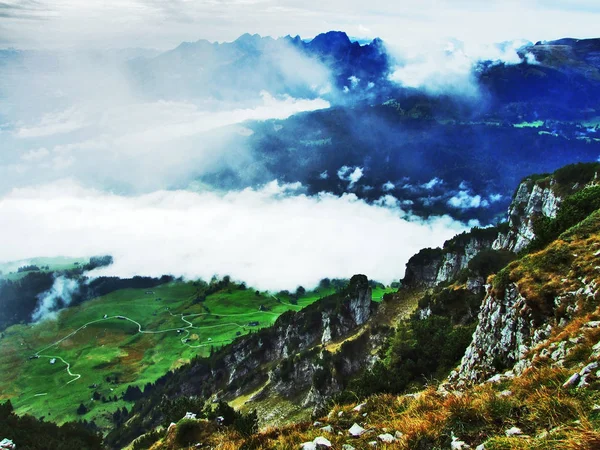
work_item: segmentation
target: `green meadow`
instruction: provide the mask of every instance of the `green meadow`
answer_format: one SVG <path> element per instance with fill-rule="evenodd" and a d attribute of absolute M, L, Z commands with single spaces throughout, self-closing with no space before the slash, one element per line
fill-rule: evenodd
<path fill-rule="evenodd" d="M 231 283 L 225 288 L 209 295 L 201 302 L 197 301 L 198 288 L 196 283 L 176 281 L 150 289 L 123 289 L 61 311 L 56 320 L 47 320 L 37 324 L 12 326 L 0 334 L 0 400 L 10 399 L 18 413 L 27 413 L 60 423 L 73 420 L 92 420 L 102 428 L 108 428 L 115 409 L 132 406 L 121 397 L 129 385 L 142 387 L 197 356 L 208 356 L 212 350 L 232 342 L 236 337 L 273 324 L 279 315 L 289 310 L 298 310 L 334 292 L 334 287 L 306 292 L 297 299 L 291 294 L 260 292 Z M 376 301 L 392 289 L 374 288 L 373 297 Z M 77 409 L 82 403 L 89 411 L 78 416 Z"/>
<path fill-rule="evenodd" d="M 18 272 L 18 268 L 20 267 L 32 265 L 38 266 L 42 272 L 60 271 L 71 270 L 88 263 L 90 258 L 75 258 L 58 256 L 60 257 L 38 257 L 25 260 L 0 263 L 0 278 L 3 278 L 13 280 L 18 280 L 27 274 L 27 272 Z"/>

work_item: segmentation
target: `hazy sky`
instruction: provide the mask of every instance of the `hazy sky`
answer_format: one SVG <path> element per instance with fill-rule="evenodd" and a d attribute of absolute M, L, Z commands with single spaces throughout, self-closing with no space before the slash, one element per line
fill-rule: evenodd
<path fill-rule="evenodd" d="M 31 0 L 5 0 L 0 3 L 0 46 L 24 48 L 57 47 L 84 47 L 107 48 L 137 47 L 170 48 L 183 41 L 193 41 L 203 38 L 211 40 L 232 40 L 246 32 L 277 36 L 301 34 L 305 38 L 332 29 L 340 29 L 355 37 L 381 37 L 391 43 L 405 46 L 425 43 L 452 37 L 469 42 L 479 41 L 488 43 L 519 38 L 535 40 L 565 37 L 596 37 L 600 18 L 600 3 L 594 0 L 556 1 L 470 0 L 438 0 L 408 1 L 372 0 L 368 2 L 353 0 Z"/>
<path fill-rule="evenodd" d="M 111 254 L 116 260 L 109 273 L 121 275 L 170 273 L 195 278 L 227 273 L 260 288 L 294 288 L 299 284 L 310 287 L 323 277 L 349 277 L 358 272 L 387 283 L 402 277 L 407 259 L 421 248 L 439 245 L 468 226 L 445 215 L 424 220 L 403 209 L 405 203 L 390 181 L 385 196 L 369 205 L 352 194 L 307 196 L 304 186 L 273 180 L 269 185 L 221 193 L 193 182 L 201 175 L 218 169 L 248 172 L 264 170 L 260 159 L 232 137 L 252 131 L 243 126 L 245 120 L 283 119 L 295 113 L 330 107 L 323 98 L 293 98 L 271 83 L 263 92 L 240 91 L 220 103 L 197 92 L 189 98 L 146 96 L 117 58 L 101 58 L 94 52 L 61 52 L 51 59 L 32 51 L 21 64 L 5 66 L 0 83 L 0 262 L 41 256 Z M 538 40 L 594 36 L 600 22 L 600 6 L 591 1 L 536 2 L 445 0 L 403 1 L 303 0 L 0 0 L 0 47 L 85 49 L 132 48 L 173 48 L 182 42 L 202 39 L 230 41 L 247 32 L 274 36 L 297 35 L 307 38 L 328 30 L 343 30 L 355 38 L 383 37 L 391 53 L 404 63 L 390 77 L 401 85 L 477 97 L 472 75 L 473 61 L 481 58 L 519 63 L 515 44 L 499 47 L 485 44 L 518 39 Z M 320 96 L 330 84 L 330 71 L 290 47 L 270 56 L 280 63 L 281 84 L 305 86 Z M 501 192 L 488 199 L 464 187 L 448 186 L 450 208 L 486 208 Z M 342 166 L 336 176 L 350 186 L 359 182 L 366 167 Z M 258 68 L 248 76 L 271 79 Z M 421 187 L 443 182 L 435 178 Z"/>

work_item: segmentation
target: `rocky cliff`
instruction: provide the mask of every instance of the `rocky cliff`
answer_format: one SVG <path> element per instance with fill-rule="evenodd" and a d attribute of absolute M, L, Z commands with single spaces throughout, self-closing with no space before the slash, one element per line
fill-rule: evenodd
<path fill-rule="evenodd" d="M 198 359 L 161 379 L 147 400 L 137 405 L 129 424 L 132 433 L 122 430 L 116 441 L 110 443 L 116 447 L 126 444 L 127 440 L 140 434 L 140 430 L 149 430 L 164 420 L 159 406 L 163 400 L 182 397 L 232 401 L 243 396 L 254 405 L 262 400 L 282 399 L 304 409 L 318 407 L 342 388 L 341 381 L 369 364 L 372 349 L 381 339 L 377 332 L 365 331 L 353 342 L 351 351 L 344 351 L 334 355 L 327 350 L 327 345 L 340 345 L 346 338 L 359 332 L 378 307 L 372 300 L 371 291 L 366 275 L 356 275 L 351 278 L 349 286 L 338 293 L 322 299 L 298 312 L 290 311 L 281 315 L 273 326 L 239 338 L 207 359 Z M 267 420 L 274 417 L 276 413 L 273 409 L 261 417 Z"/>
<path fill-rule="evenodd" d="M 410 258 L 406 266 L 405 276 L 402 281 L 403 286 L 409 288 L 430 288 L 455 279 L 460 272 L 468 267 L 469 262 L 480 252 L 485 249 L 490 249 L 498 236 L 498 228 L 474 228 L 469 232 L 463 233 L 445 242 L 443 248 L 427 248 Z"/>
<path fill-rule="evenodd" d="M 598 181 L 599 164 L 575 164 L 558 170 L 552 174 L 538 175 L 526 178 L 518 186 L 508 210 L 506 227 L 497 237 L 493 244 L 493 249 L 503 249 L 518 253 L 524 250 L 535 237 L 534 225 L 540 217 L 554 219 L 565 197 L 573 195 L 588 186 L 595 185 Z"/>
<path fill-rule="evenodd" d="M 598 257 L 600 253 L 600 242 L 596 231 L 600 228 L 600 214 L 596 212 L 574 227 L 563 233 L 552 243 L 540 251 L 525 256 L 509 265 L 490 280 L 485 298 L 480 309 L 479 323 L 459 368 L 451 375 L 451 380 L 464 384 L 478 382 L 508 370 L 512 374 L 518 375 L 541 359 L 561 367 L 568 365 L 568 355 L 584 343 L 582 326 L 593 319 L 598 306 L 598 292 L 597 287 L 600 282 L 600 269 Z M 576 336 L 571 339 L 564 334 Z M 589 194 L 591 190 L 581 192 Z"/>
<path fill-rule="evenodd" d="M 508 232 L 499 234 L 497 238 L 493 243 L 493 248 L 509 250 L 517 253 L 524 249 L 532 240 L 535 236 L 533 225 L 535 219 L 540 215 L 551 218 L 555 217 L 562 199 L 558 196 L 553 188 L 556 184 L 555 178 L 551 178 L 543 184 L 530 179 L 523 181 L 519 186 L 514 196 L 508 211 Z"/>

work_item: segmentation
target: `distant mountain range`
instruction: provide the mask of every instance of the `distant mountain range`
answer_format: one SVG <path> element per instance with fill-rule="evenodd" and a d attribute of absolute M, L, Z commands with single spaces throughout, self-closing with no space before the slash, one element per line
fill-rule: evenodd
<path fill-rule="evenodd" d="M 157 95 L 194 97 L 207 96 L 223 99 L 240 99 L 244 96 L 256 96 L 258 92 L 265 90 L 274 95 L 287 94 L 297 97 L 310 98 L 321 96 L 340 103 L 349 93 L 355 99 L 372 98 L 374 93 L 390 89 L 391 83 L 387 80 L 393 65 L 381 39 L 374 39 L 371 43 L 362 45 L 349 39 L 345 32 L 332 31 L 320 35 L 309 41 L 302 40 L 299 36 L 275 39 L 258 35 L 244 34 L 235 41 L 227 43 L 214 43 L 204 40 L 183 43 L 176 48 L 152 58 L 140 58 L 130 61 L 130 67 L 140 82 L 146 86 L 147 90 Z"/>
<path fill-rule="evenodd" d="M 222 189 L 239 189 L 272 181 L 301 182 L 310 194 L 325 191 L 340 195 L 348 191 L 372 203 L 388 195 L 400 200 L 403 206 L 421 216 L 446 213 L 462 220 L 478 219 L 484 223 L 492 221 L 507 208 L 508 198 L 497 193 L 511 191 L 527 173 L 552 171 L 571 162 L 596 160 L 600 154 L 600 39 L 562 39 L 557 41 L 529 43 L 516 50 L 522 62 L 473 61 L 472 78 L 480 94 L 473 99 L 452 92 L 432 94 L 425 90 L 406 87 L 390 79 L 392 72 L 412 62 L 395 59 L 380 38 L 364 44 L 353 41 L 342 31 L 329 31 L 309 40 L 288 36 L 278 39 L 247 34 L 230 43 L 186 42 L 169 51 L 157 54 L 134 50 L 93 54 L 98 61 L 118 61 L 142 101 L 178 101 L 195 104 L 205 111 L 227 111 L 264 104 L 261 91 L 277 98 L 327 99 L 332 108 L 296 115 L 286 120 L 257 121 L 212 132 L 211 145 L 218 157 L 201 169 L 194 180 Z M 58 56 L 42 52 L 0 51 L 0 75 L 20 64 L 32 73 L 43 55 L 43 70 L 61 72 L 63 66 L 47 62 Z M 180 137 L 173 145 L 195 151 L 198 135 Z M 232 156 L 238 149 L 250 149 L 252 160 Z M 174 187 L 187 187 L 190 180 L 182 177 Z M 0 88 L 10 88 L 10 81 Z"/>

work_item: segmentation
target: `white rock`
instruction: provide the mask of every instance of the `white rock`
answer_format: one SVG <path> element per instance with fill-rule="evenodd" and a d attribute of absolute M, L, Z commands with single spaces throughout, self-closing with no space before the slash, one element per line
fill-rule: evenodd
<path fill-rule="evenodd" d="M 362 427 L 356 423 L 354 423 L 350 429 L 348 431 L 350 435 L 354 437 L 358 437 L 365 433 L 366 430 Z"/>
<path fill-rule="evenodd" d="M 328 448 L 332 446 L 331 442 L 327 439 L 323 437 L 318 437 L 313 440 L 313 444 L 317 445 L 316 446 L 316 448 L 322 447 L 326 447 Z"/>
<path fill-rule="evenodd" d="M 592 362 L 584 367 L 579 373 L 579 375 L 583 377 L 583 376 L 588 374 L 599 367 L 599 364 L 596 362 Z"/>
<path fill-rule="evenodd" d="M 512 391 L 508 390 L 504 390 L 499 393 L 498 394 L 499 397 L 508 397 L 512 395 L 513 394 Z"/>
<path fill-rule="evenodd" d="M 323 423 L 319 421 L 315 421 L 313 424 L 314 427 L 318 427 L 322 425 L 323 425 Z"/>
<path fill-rule="evenodd" d="M 579 373 L 575 373 L 566 381 L 565 382 L 562 387 L 565 388 L 569 388 L 574 386 L 579 382 L 580 378 L 580 377 Z"/>
<path fill-rule="evenodd" d="M 516 427 L 513 427 L 505 431 L 506 436 L 509 437 L 518 436 L 523 434 L 522 430 L 520 428 Z"/>
<path fill-rule="evenodd" d="M 589 321 L 583 326 L 590 328 L 596 328 L 600 327 L 600 321 Z"/>
<path fill-rule="evenodd" d="M 377 447 L 378 443 L 375 441 L 370 441 L 369 443 L 368 441 L 368 445 L 372 447 Z"/>
<path fill-rule="evenodd" d="M 485 448 L 484 444 L 481 444 L 477 446 L 475 450 L 485 450 Z"/>
<path fill-rule="evenodd" d="M 454 436 L 453 436 L 450 448 L 452 449 L 450 450 L 461 450 L 470 448 L 470 446 L 465 442 L 460 440 Z"/>
<path fill-rule="evenodd" d="M 401 431 L 396 431 L 394 435 L 396 439 L 401 439 L 403 437 L 403 433 L 399 432 Z"/>
<path fill-rule="evenodd" d="M 313 442 L 305 442 L 300 445 L 300 448 L 303 450 L 317 450 L 317 447 L 315 443 Z"/>
<path fill-rule="evenodd" d="M 392 443 L 396 441 L 396 438 L 392 435 L 388 433 L 384 433 L 386 434 L 382 434 L 378 435 L 378 439 L 383 442 L 386 443 Z"/>
<path fill-rule="evenodd" d="M 366 406 L 366 403 L 363 403 L 358 405 L 353 408 L 353 411 L 358 412 L 360 412 L 363 407 Z"/>
<path fill-rule="evenodd" d="M 344 411 L 339 411 L 338 413 L 338 417 L 342 417 L 344 413 Z"/>
<path fill-rule="evenodd" d="M 502 380 L 502 376 L 501 374 L 497 374 L 486 380 L 490 383 L 500 383 Z"/>
<path fill-rule="evenodd" d="M 342 446 L 342 450 L 355 450 L 355 448 L 351 445 L 347 444 L 343 444 Z"/>
<path fill-rule="evenodd" d="M 333 433 L 334 430 L 332 426 L 330 425 L 326 425 L 328 426 L 321 427 L 321 430 L 329 433 Z"/>

